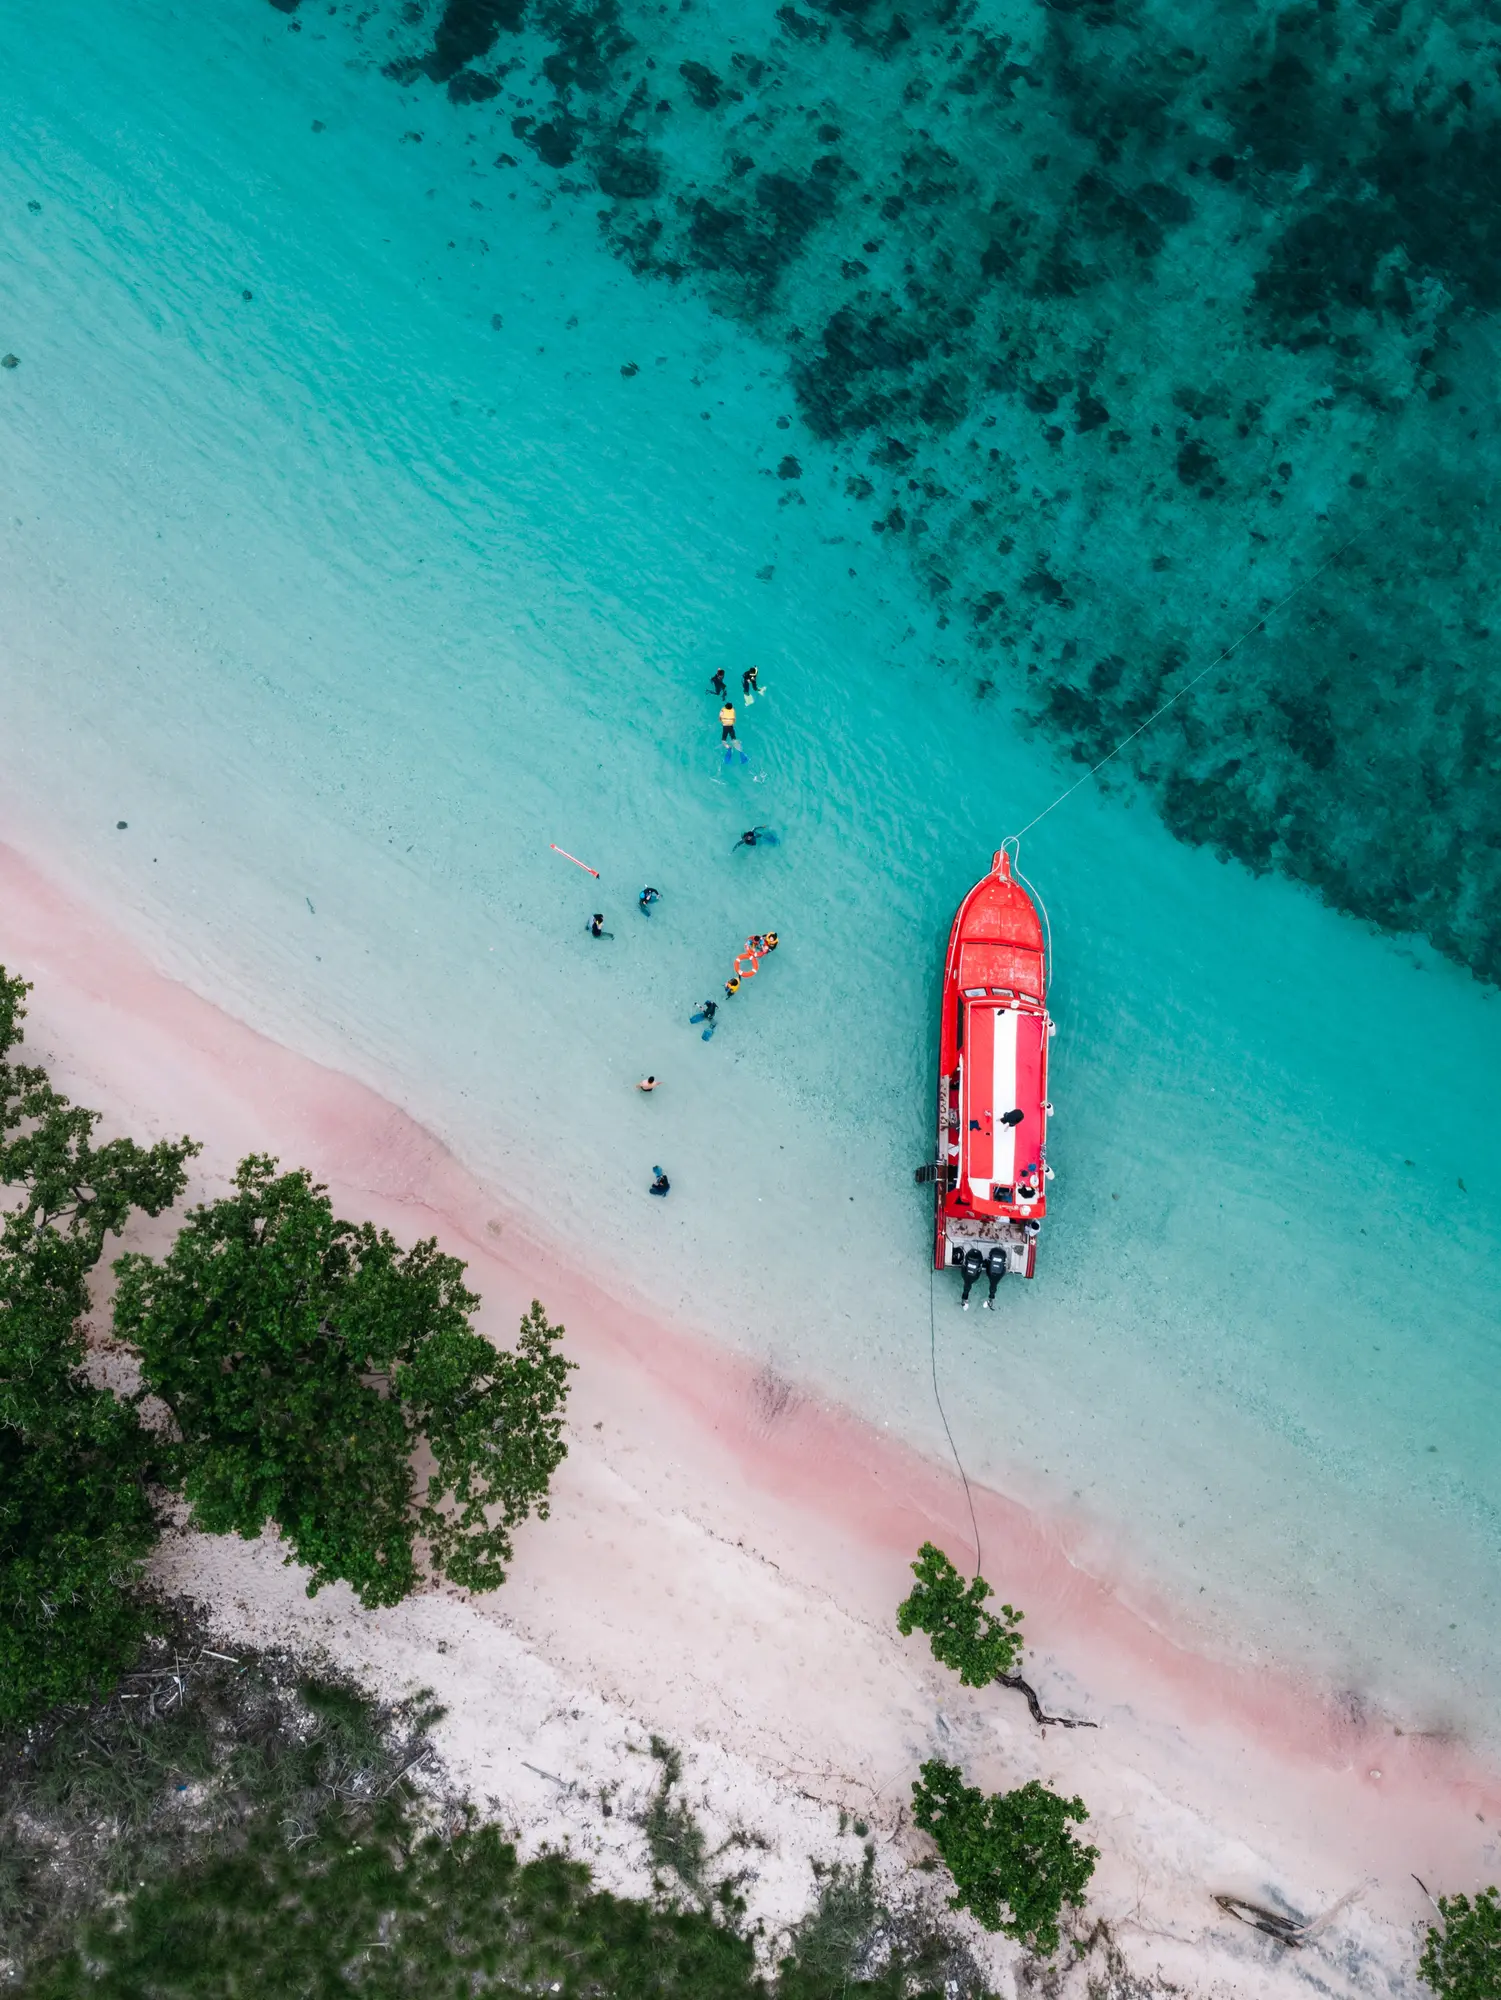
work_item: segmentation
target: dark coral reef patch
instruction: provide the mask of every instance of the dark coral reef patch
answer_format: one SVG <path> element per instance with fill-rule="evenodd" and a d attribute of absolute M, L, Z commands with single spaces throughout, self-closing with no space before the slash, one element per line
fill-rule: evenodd
<path fill-rule="evenodd" d="M 391 76 L 436 84 L 522 140 L 559 197 L 587 201 L 610 248 L 644 276 L 696 284 L 716 307 L 782 346 L 809 444 L 795 460 L 817 504 L 816 466 L 837 457 L 838 484 L 935 597 L 956 680 L 1008 691 L 1077 758 L 1094 760 L 1239 636 L 1252 633 L 1124 758 L 1177 836 L 1310 884 L 1337 906 L 1390 930 L 1418 930 L 1487 979 L 1501 980 L 1501 701 L 1488 608 L 1498 570 L 1496 448 L 1490 413 L 1501 290 L 1501 35 L 1484 3 L 1312 1 L 1275 11 L 1209 10 L 1192 45 L 1182 12 L 1152 0 L 1025 0 L 999 26 L 972 0 L 799 0 L 726 32 L 706 7 L 615 0 L 408 0 L 361 17 L 395 43 Z"/>

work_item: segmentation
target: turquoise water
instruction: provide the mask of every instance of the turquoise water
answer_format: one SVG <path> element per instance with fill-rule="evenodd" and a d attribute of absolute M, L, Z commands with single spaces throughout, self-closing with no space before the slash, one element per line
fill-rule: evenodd
<path fill-rule="evenodd" d="M 1278 598 L 1315 579 L 1101 790 L 1084 789 L 1027 836 L 1057 947 L 1057 1172 L 1039 1278 L 964 1320 L 940 1286 L 941 1363 L 968 1466 L 1012 1491 L 1082 1513 L 1100 1561 L 1159 1582 L 1213 1643 L 1313 1667 L 1424 1724 L 1501 1735 L 1501 1413 L 1493 1276 L 1501 1193 L 1483 462 L 1457 429 L 1463 389 L 1431 399 L 1423 342 L 1482 372 L 1493 299 L 1380 244 L 1341 312 L 1301 346 L 1284 239 L 1252 228 L 1257 203 L 1284 233 L 1313 213 L 1298 173 L 1230 124 L 1191 175 L 1192 137 L 1138 104 L 1085 112 L 1057 94 L 1116 72 L 1153 27 L 1100 6 L 894 37 L 889 16 L 584 16 L 559 8 L 504 29 L 479 68 L 500 90 L 455 103 L 436 9 L 17 0 L 6 18 L 0 378 L 6 624 L 3 824 L 106 898 L 121 922 L 196 987 L 288 1041 L 371 1080 L 442 1135 L 603 1275 L 940 1449 L 928 1382 L 927 1208 L 910 1172 L 927 1149 L 940 944 L 955 904 L 1008 833 L 1071 782 L 1071 749 L 1108 741 Z M 1016 313 L 1009 375 L 967 305 L 960 239 L 1063 201 L 1060 167 L 1083 148 L 1177 146 L 1179 178 L 1205 183 L 1187 215 L 1162 192 L 1135 199 L 1146 227 L 1086 188 L 1095 277 L 1038 277 L 984 309 Z M 848 371 L 827 366 L 843 240 L 880 162 L 914 191 L 866 240 L 924 324 L 925 360 L 889 327 Z M 977 36 L 1012 38 L 971 90 L 949 88 L 962 168 L 906 157 L 940 63 L 969 76 Z M 783 946 L 705 1046 L 686 1020 L 749 931 L 776 927 Z M 736 173 L 737 132 L 786 133 L 834 192 L 802 198 Z M 740 720 L 749 763 L 721 765 L 709 676 L 754 660 L 769 691 Z M 752 187 L 760 234 L 714 219 L 709 190 L 727 177 Z M 1239 283 L 1261 317 L 1232 341 L 1203 303 Z M 1187 28 L 1165 35 L 1152 91 L 1182 94 Z M 744 826 L 773 824 L 781 844 L 732 852 Z M 1325 410 L 1319 368 L 1361 380 Z M 603 870 L 598 886 L 549 851 L 554 840 Z M 1434 473 L 1463 445 L 1468 472 L 1440 494 Z M 674 1180 L 666 1203 L 644 1198 L 659 1159 Z M 1408 284 L 1407 320 L 1371 286 Z M 1139 159 L 1130 186 L 1177 185 Z M 596 945 L 584 922 L 602 908 L 615 936 Z M 634 909 L 646 881 L 663 891 L 655 916 Z"/>

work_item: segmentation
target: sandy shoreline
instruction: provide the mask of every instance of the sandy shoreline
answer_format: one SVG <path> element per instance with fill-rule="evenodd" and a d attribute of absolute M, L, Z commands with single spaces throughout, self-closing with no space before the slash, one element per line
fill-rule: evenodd
<path fill-rule="evenodd" d="M 621 1822 L 599 1814 L 598 1789 L 643 1771 L 642 1743 L 653 1729 L 690 1746 L 689 1782 L 703 1781 L 710 1825 L 759 1815 L 774 1829 L 759 1891 L 769 1922 L 789 1920 L 811 1893 L 810 1853 L 839 1854 L 836 1809 L 866 1817 L 892 1870 L 917 1854 L 898 1818 L 919 1759 L 944 1753 L 992 1787 L 1037 1776 L 1086 1798 L 1101 1859 L 1089 1911 L 1108 1918 L 1133 1966 L 1202 1993 L 1412 1992 L 1413 1935 L 1428 1908 L 1411 1878 L 1470 1889 L 1500 1872 L 1501 1779 L 1452 1742 L 1414 1736 L 1257 1665 L 1206 1659 L 1175 1639 L 1172 1607 L 1090 1565 L 1100 1538 L 1088 1522 L 1042 1519 L 995 1492 L 975 1491 L 986 1575 L 1026 1612 L 1030 1675 L 1050 1710 L 1099 1722 L 1099 1729 L 1038 1732 L 1017 1694 L 968 1695 L 896 1634 L 892 1614 L 918 1543 L 932 1537 L 964 1564 L 974 1539 L 958 1479 L 860 1420 L 599 1288 L 409 1117 L 365 1086 L 275 1044 L 152 967 L 134 946 L 12 848 L 0 846 L 0 960 L 33 982 L 26 1047 L 70 1092 L 142 1138 L 187 1130 L 206 1144 L 195 1191 L 218 1188 L 243 1152 L 268 1150 L 328 1181 L 340 1210 L 384 1222 L 405 1240 L 431 1233 L 469 1261 L 488 1329 L 505 1339 L 534 1293 L 566 1324 L 578 1374 L 552 1521 L 527 1527 L 508 1586 L 487 1600 L 437 1592 L 385 1614 L 362 1614 L 342 1588 L 309 1602 L 271 1549 L 182 1537 L 167 1550 L 164 1573 L 248 1642 L 301 1631 L 392 1685 L 432 1685 L 451 1708 L 439 1739 L 452 1770 L 532 1839 L 567 1837 L 630 1886 Z M 1219 1914 L 1215 1891 L 1283 1902 L 1309 1918 L 1360 1890 L 1312 1948 L 1288 1954 Z"/>

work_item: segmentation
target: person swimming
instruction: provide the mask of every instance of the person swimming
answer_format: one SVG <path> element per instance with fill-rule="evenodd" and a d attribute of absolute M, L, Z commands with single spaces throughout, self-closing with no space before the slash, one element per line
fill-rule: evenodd
<path fill-rule="evenodd" d="M 732 975 L 725 983 L 724 992 L 727 999 L 734 996 L 740 990 L 741 982 L 739 975 Z"/>
<path fill-rule="evenodd" d="M 658 1080 L 654 1074 L 649 1074 L 639 1081 L 636 1087 L 642 1093 L 652 1093 L 658 1086 Z"/>
<path fill-rule="evenodd" d="M 654 1177 L 653 1181 L 648 1191 L 651 1195 L 664 1197 L 670 1192 L 670 1181 L 660 1166 L 656 1165 L 652 1169 Z"/>
<path fill-rule="evenodd" d="M 748 763 L 748 757 L 740 744 L 736 731 L 736 712 L 732 703 L 726 700 L 719 711 L 724 760 L 727 765 L 730 761 L 732 752 L 739 751 L 742 763 Z"/>
<path fill-rule="evenodd" d="M 701 1021 L 706 1021 L 712 1024 L 718 1011 L 718 1004 L 711 999 L 707 999 L 700 1004 L 699 1009 L 690 1016 L 690 1021 L 694 1023 Z"/>
<path fill-rule="evenodd" d="M 770 846 L 778 844 L 778 836 L 771 828 L 758 824 L 742 833 L 732 852 L 742 847 L 755 848 L 758 844 Z"/>
<path fill-rule="evenodd" d="M 710 690 L 722 699 L 727 696 L 727 690 L 724 669 L 716 670 L 710 684 Z"/>
<path fill-rule="evenodd" d="M 586 927 L 593 938 L 613 939 L 613 934 L 603 928 L 603 913 L 594 913 Z"/>
<path fill-rule="evenodd" d="M 747 705 L 753 704 L 755 694 L 759 692 L 758 669 L 754 665 L 742 673 L 742 693 Z"/>
<path fill-rule="evenodd" d="M 651 911 L 651 905 L 656 901 L 661 899 L 661 892 L 656 888 L 649 886 L 644 886 L 638 897 L 638 907 L 644 915 L 650 916 Z"/>

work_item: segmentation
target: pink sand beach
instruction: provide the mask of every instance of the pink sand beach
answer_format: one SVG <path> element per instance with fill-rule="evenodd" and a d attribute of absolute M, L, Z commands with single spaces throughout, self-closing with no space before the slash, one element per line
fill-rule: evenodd
<path fill-rule="evenodd" d="M 530 1840 L 569 1838 L 608 1870 L 609 1856 L 579 1816 L 557 1818 L 602 1755 L 594 1725 L 558 1735 L 541 1790 L 522 1735 L 486 1695 L 488 1671 L 546 1673 L 551 1729 L 573 1691 L 594 1717 L 675 1736 L 739 1773 L 740 1809 L 860 1816 L 883 1841 L 883 1867 L 910 1873 L 925 1849 L 903 1822 L 910 1779 L 923 1756 L 949 1755 L 991 1787 L 1037 1777 L 1085 1797 L 1101 1858 L 1088 1913 L 1107 1920 L 1132 1970 L 1206 1993 L 1407 1992 L 1427 1903 L 1417 1883 L 1467 1886 L 1498 1872 L 1501 1779 L 1455 1739 L 1417 1735 L 1255 1657 L 1208 1657 L 1180 1636 L 1190 1620 L 1130 1570 L 1130 1524 L 1034 1513 L 982 1486 L 972 1492 L 987 1577 L 1025 1613 L 1029 1674 L 1047 1711 L 1097 1726 L 1037 1729 L 1019 1692 L 966 1693 L 895 1629 L 893 1613 L 919 1543 L 934 1539 L 964 1567 L 975 1557 L 969 1504 L 952 1464 L 932 1463 L 895 1438 L 717 1345 L 687 1310 L 672 1324 L 541 1236 L 501 1188 L 486 1187 L 411 1117 L 362 1084 L 258 1034 L 153 965 L 118 929 L 14 847 L 0 848 L 0 934 L 6 966 L 33 981 L 26 1046 L 71 1094 L 142 1139 L 187 1131 L 204 1143 L 194 1193 L 217 1191 L 245 1152 L 268 1151 L 327 1182 L 341 1211 L 382 1222 L 406 1242 L 428 1234 L 468 1261 L 488 1330 L 502 1340 L 531 1296 L 565 1322 L 578 1373 L 551 1520 L 526 1528 L 511 1581 L 491 1598 L 438 1591 L 392 1613 L 364 1614 L 341 1586 L 309 1602 L 271 1548 L 176 1536 L 162 1578 L 208 1605 L 229 1639 L 313 1641 L 393 1684 L 434 1684 L 450 1703 L 445 1753 Z M 1287 1950 L 1223 1913 L 1216 1893 L 1332 1920 L 1301 1950 Z M 778 1822 L 785 1841 L 824 1837 L 794 1816 Z M 792 1918 L 806 1856 L 780 1890 Z M 1014 1977 L 1014 1952 L 995 1955 L 999 1978 Z"/>

